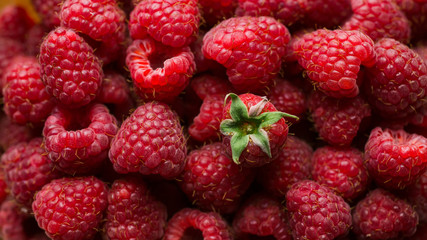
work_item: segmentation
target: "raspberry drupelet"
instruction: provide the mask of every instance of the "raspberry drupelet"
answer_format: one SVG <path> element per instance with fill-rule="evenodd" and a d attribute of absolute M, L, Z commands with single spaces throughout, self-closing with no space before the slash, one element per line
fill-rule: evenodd
<path fill-rule="evenodd" d="M 189 47 L 173 48 L 156 42 L 150 38 L 146 38 L 141 40 L 135 40 L 127 49 L 126 65 L 128 66 L 137 94 L 144 100 L 148 100 L 171 101 L 185 89 L 189 82 L 190 77 L 195 73 L 195 67 L 194 56 Z"/>
<path fill-rule="evenodd" d="M 77 108 L 88 104 L 95 98 L 99 91 L 103 77 L 103 73 L 101 63 L 94 54 L 92 48 L 74 31 L 63 27 L 59 27 L 49 33 L 41 44 L 39 60 L 41 67 L 41 77 L 43 82 L 46 86 L 48 93 L 55 97 L 63 105 L 69 108 Z"/>
<path fill-rule="evenodd" d="M 112 141 L 109 153 L 109 157 L 114 166 L 115 170 L 120 173 L 140 172 L 145 175 L 156 174 L 169 179 L 177 177 L 181 172 L 185 165 L 185 159 L 187 152 L 186 140 L 183 133 L 177 114 L 171 110 L 169 106 L 163 103 L 157 102 L 149 102 L 138 107 L 122 124 L 117 134 Z"/>
<path fill-rule="evenodd" d="M 50 116 L 46 120 L 43 131 L 45 149 L 49 158 L 59 170 L 69 174 L 80 174 L 92 172 L 107 158 L 111 140 L 115 135 L 118 129 L 117 122 L 114 116 L 110 114 L 108 108 L 101 104 L 92 104 L 83 108 L 73 111 L 58 107 L 55 108 Z"/>

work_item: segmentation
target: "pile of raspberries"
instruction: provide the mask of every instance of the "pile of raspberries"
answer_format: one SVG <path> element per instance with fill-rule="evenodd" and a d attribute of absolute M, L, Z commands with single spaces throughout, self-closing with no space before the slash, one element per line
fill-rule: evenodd
<path fill-rule="evenodd" d="M 0 138 L 0 239 L 5 240 L 253 240 L 257 239 L 296 240 L 427 240 L 427 0 L 32 0 L 32 6 L 9 5 L 0 10 L 0 87 L 1 91 Z"/>

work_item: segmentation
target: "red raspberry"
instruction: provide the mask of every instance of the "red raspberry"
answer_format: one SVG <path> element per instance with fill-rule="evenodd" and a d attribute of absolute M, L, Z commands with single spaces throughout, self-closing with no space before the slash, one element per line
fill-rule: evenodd
<path fill-rule="evenodd" d="M 290 35 L 286 27 L 271 17 L 235 17 L 226 20 L 215 26 L 204 36 L 202 49 L 206 58 L 215 60 L 227 68 L 227 74 L 230 81 L 237 90 L 242 91 L 258 91 L 258 92 L 270 84 L 280 70 L 281 60 L 285 54 L 286 46 L 290 39 Z"/>
<path fill-rule="evenodd" d="M 360 65 L 373 66 L 375 59 L 375 54 L 373 48 L 373 41 L 367 36 L 359 31 L 330 30 L 320 29 L 319 30 L 305 34 L 298 40 L 294 42 L 293 49 L 298 59 L 299 64 L 306 69 L 308 76 L 318 88 L 330 96 L 338 98 L 345 97 L 355 97 L 359 92 L 357 77 L 360 69 Z"/>
<path fill-rule="evenodd" d="M 279 157 L 274 161 L 260 169 L 258 178 L 264 189 L 273 194 L 280 197 L 284 197 L 286 193 L 293 184 L 300 181 L 311 178 L 311 172 L 312 166 L 311 159 L 313 151 L 310 145 L 301 139 L 294 136 L 288 136 L 285 145 L 279 153 Z"/>
<path fill-rule="evenodd" d="M 423 171 L 425 172 L 421 175 L 416 183 L 411 185 L 405 190 L 404 194 L 405 197 L 414 207 L 419 216 L 419 220 L 422 222 L 427 222 L 427 171 Z"/>
<path fill-rule="evenodd" d="M 191 88 L 199 98 L 203 100 L 209 95 L 224 95 L 224 96 L 233 90 L 229 82 L 226 78 L 218 77 L 213 75 L 207 74 L 202 74 L 204 75 L 199 75 L 193 78 L 192 79 L 190 85 Z"/>
<path fill-rule="evenodd" d="M 242 164 L 246 167 L 258 167 L 266 164 L 274 160 L 278 157 L 281 150 L 286 140 L 288 132 L 288 126 L 283 118 L 284 116 L 293 116 L 285 113 L 278 112 L 272 103 L 268 102 L 268 100 L 259 96 L 247 93 L 238 96 L 234 94 L 228 94 L 226 99 L 231 99 L 224 108 L 222 120 L 220 128 L 223 135 L 223 142 L 227 155 L 232 156 L 233 162 Z"/>
<path fill-rule="evenodd" d="M 337 26 L 350 17 L 352 12 L 350 0 L 307 0 L 307 6 L 305 10 L 305 15 L 304 24 L 309 26 L 318 28 L 321 27 L 332 28 Z"/>
<path fill-rule="evenodd" d="M 9 147 L 19 143 L 28 141 L 33 137 L 33 133 L 29 127 L 28 126 L 20 125 L 13 123 L 8 117 L 4 116 L 3 115 L 0 119 L 0 150 L 6 151 Z"/>
<path fill-rule="evenodd" d="M 184 135 L 177 114 L 170 109 L 166 104 L 158 102 L 149 102 L 140 106 L 124 121 L 111 144 L 111 148 L 109 152 L 109 157 L 114 165 L 114 169 L 120 173 L 139 172 L 145 175 L 152 174 L 158 174 L 163 177 L 171 179 L 179 175 L 184 168 L 187 149 Z"/>
<path fill-rule="evenodd" d="M 388 38 L 384 38 L 375 43 L 376 61 L 374 66 L 366 69 L 365 92 L 368 96 L 368 100 L 373 108 L 378 111 L 381 115 L 387 118 L 403 118 L 414 113 L 420 108 L 427 97 L 427 65 L 423 60 L 416 52 L 405 45 L 393 39 Z"/>
<path fill-rule="evenodd" d="M 115 0 L 88 0 L 84 1 L 78 0 L 65 0 L 62 5 L 60 13 L 61 26 L 67 27 L 73 29 L 77 32 L 85 34 L 97 42 L 98 47 L 94 47 L 96 55 L 105 63 L 111 62 L 116 59 L 125 40 L 125 29 L 126 31 L 125 21 L 126 17 L 124 12 L 118 6 Z"/>
<path fill-rule="evenodd" d="M 6 198 L 9 194 L 10 189 L 9 191 L 6 181 L 5 177 L 6 178 L 5 174 L 4 167 L 1 167 L 0 170 L 0 203 L 2 203 Z M 2 156 L 6 154 L 4 152 Z"/>
<path fill-rule="evenodd" d="M 315 127 L 321 138 L 330 144 L 336 146 L 349 146 L 358 133 L 360 125 L 363 119 L 371 115 L 371 110 L 369 105 L 360 95 L 352 98 L 347 98 L 337 99 L 326 95 L 319 91 L 315 91 L 309 96 L 308 104 Z"/>
<path fill-rule="evenodd" d="M 290 225 L 294 239 L 326 239 L 330 240 L 347 235 L 350 229 L 352 223 L 350 206 L 339 196 L 334 194 L 330 189 L 310 180 L 303 180 L 293 185 L 286 195 L 286 207 L 290 214 Z"/>
<path fill-rule="evenodd" d="M 229 229 L 227 222 L 217 213 L 213 212 L 202 212 L 196 209 L 185 208 L 175 214 L 169 221 L 165 231 L 164 240 L 191 239 L 197 239 L 201 238 L 206 239 L 215 239 L 228 240 L 233 239 L 232 234 Z M 200 230 L 202 236 L 199 235 L 198 232 L 192 231 L 187 231 L 191 229 Z"/>
<path fill-rule="evenodd" d="M 279 21 L 286 26 L 290 26 L 297 22 L 303 18 L 307 8 L 308 0 L 267 0 L 269 1 L 261 0 L 238 0 L 239 4 L 236 11 L 236 15 L 241 16 L 268 16 L 273 17 Z"/>
<path fill-rule="evenodd" d="M 118 128 L 116 118 L 109 113 L 108 108 L 101 104 L 94 104 L 75 111 L 71 111 L 57 107 L 53 111 L 46 121 L 43 129 L 44 145 L 50 160 L 54 162 L 55 166 L 60 170 L 66 173 L 73 174 L 87 173 L 94 170 L 106 159 L 110 145 L 112 139 L 116 133 Z"/>
<path fill-rule="evenodd" d="M 180 187 L 186 194 L 189 199 L 200 208 L 204 210 L 209 210 L 226 214 L 234 212 L 239 206 L 242 196 L 250 186 L 254 176 L 252 169 L 243 167 L 235 164 L 224 152 L 224 146 L 219 142 L 206 145 L 199 149 L 191 151 L 186 160 L 186 164 L 179 180 Z"/>
<path fill-rule="evenodd" d="M 276 107 L 278 111 L 285 112 L 297 116 L 301 118 L 303 114 L 306 110 L 306 99 L 304 92 L 299 88 L 289 81 L 282 79 L 278 79 L 278 83 L 273 87 L 267 97 L 270 99 L 271 103 Z M 295 120 L 290 118 L 286 120 L 294 121 Z"/>
<path fill-rule="evenodd" d="M 147 1 L 142 1 L 135 7 L 130 16 L 129 28 L 130 34 L 133 39 L 143 39 L 149 36 L 166 45 L 174 47 L 180 47 L 187 46 L 196 39 L 199 23 L 199 9 L 197 5 L 199 3 L 195 0 L 145 0 Z"/>
<path fill-rule="evenodd" d="M 5 240 L 26 240 L 27 238 L 23 224 L 27 216 L 23 212 L 21 208 L 17 202 L 13 200 L 6 200 L 1 204 L 0 209 L 0 226 L 1 232 L 0 236 Z"/>
<path fill-rule="evenodd" d="M 420 135 L 407 133 L 403 130 L 397 130 L 383 129 L 376 127 L 371 132 L 365 146 L 365 163 L 370 174 L 378 185 L 392 189 L 403 189 L 407 186 L 413 184 L 421 175 L 425 171 L 427 164 L 427 139 Z"/>
<path fill-rule="evenodd" d="M 42 187 L 53 179 L 58 178 L 60 175 L 58 171 L 54 169 L 53 163 L 48 159 L 42 146 L 42 138 L 35 138 L 28 142 L 22 142 L 9 148 L 1 157 L 1 163 L 3 164 L 7 182 L 10 187 L 11 193 L 18 203 L 23 204 L 30 207 L 35 193 L 42 188 Z"/>
<path fill-rule="evenodd" d="M 359 201 L 353 213 L 353 230 L 360 239 L 400 239 L 401 237 L 410 236 L 415 233 L 418 222 L 418 215 L 410 205 L 404 201 L 396 197 L 390 193 L 382 189 L 378 188 L 369 193 L 363 200 Z"/>
<path fill-rule="evenodd" d="M 47 91 L 40 77 L 40 65 L 35 57 L 18 57 L 19 59 L 13 61 L 5 70 L 3 91 L 4 111 L 13 121 L 19 124 L 24 124 L 28 123 L 39 124 L 47 118 L 51 112 L 55 104 L 53 98 Z"/>
<path fill-rule="evenodd" d="M 285 213 L 284 208 L 279 200 L 264 194 L 259 194 L 253 196 L 247 200 L 234 217 L 233 222 L 233 228 L 240 239 L 246 239 L 245 237 L 254 235 L 263 237 L 272 236 L 277 240 L 292 240 Z"/>
<path fill-rule="evenodd" d="M 224 99 L 225 95 L 221 94 L 215 95 L 207 95 L 204 99 L 202 105 L 201 105 L 199 114 L 194 118 L 193 123 L 189 127 L 188 131 L 191 137 L 201 142 L 206 141 L 216 141 L 220 139 L 221 134 L 219 130 L 223 112 L 224 104 Z"/>
<path fill-rule="evenodd" d="M 140 96 L 144 100 L 165 100 L 170 101 L 182 92 L 189 83 L 189 79 L 195 72 L 195 66 L 194 57 L 189 47 L 175 48 L 168 47 L 154 41 L 151 39 L 147 38 L 142 40 L 136 40 L 128 47 L 127 52 L 126 63 L 130 71 L 131 76 Z"/>
<path fill-rule="evenodd" d="M 369 180 L 368 172 L 364 165 L 363 153 L 353 147 L 342 148 L 327 146 L 316 149 L 312 157 L 313 167 L 312 174 L 313 180 L 331 189 L 337 194 L 341 196 L 346 200 L 352 200 L 364 193 L 368 186 Z"/>
<path fill-rule="evenodd" d="M 154 240 L 161 239 L 164 233 L 167 215 L 166 208 L 162 203 L 155 200 L 151 195 L 147 188 L 146 184 L 140 180 L 129 178 L 127 179 L 119 179 L 114 181 L 108 195 L 107 221 L 105 226 L 106 234 L 110 240 L 118 240 L 139 239 Z"/>
<path fill-rule="evenodd" d="M 47 33 L 46 29 L 43 25 L 39 24 L 36 24 L 38 25 L 34 25 L 27 33 L 27 36 L 25 44 L 26 48 L 26 54 L 36 57 L 39 55 L 40 51 L 40 46 L 43 41 L 45 36 Z"/>
<path fill-rule="evenodd" d="M 34 7 L 41 19 L 41 23 L 49 29 L 52 29 L 60 25 L 59 12 L 60 14 L 61 7 L 63 0 L 32 0 L 32 3 Z"/>
<path fill-rule="evenodd" d="M 59 27 L 49 33 L 41 45 L 39 60 L 41 67 L 41 74 L 43 82 L 46 86 L 47 91 L 52 95 L 58 99 L 60 103 L 70 108 L 77 108 L 89 104 L 96 96 L 102 83 L 103 73 L 100 61 L 93 55 L 93 50 L 77 33 L 70 29 Z"/>
<path fill-rule="evenodd" d="M 393 0 L 370 0 L 366 1 L 356 0 L 351 0 L 353 15 L 346 22 L 343 26 L 343 30 L 360 30 L 376 41 L 382 38 L 393 38 L 401 42 L 409 43 L 410 35 L 410 28 L 409 21 Z"/>
<path fill-rule="evenodd" d="M 209 59 L 204 56 L 202 48 L 203 44 L 203 40 L 205 33 L 206 32 L 199 31 L 198 35 L 196 40 L 190 44 L 191 51 L 193 52 L 195 62 L 196 66 L 196 73 L 201 73 L 209 71 L 211 72 L 220 73 L 225 72 L 225 68 L 222 65 L 215 61 L 211 59 Z M 216 5 L 216 2 L 212 2 L 215 3 Z"/>
<path fill-rule="evenodd" d="M 9 65 L 14 57 L 19 55 L 23 55 L 24 53 L 24 49 L 23 45 L 19 42 L 11 39 L 5 38 L 0 38 L 0 87 L 3 87 L 3 77 L 5 68 Z"/>
<path fill-rule="evenodd" d="M 107 207 L 108 203 L 107 197 L 108 193 L 108 189 L 105 183 L 91 175 L 90 177 L 80 177 L 56 179 L 47 184 L 35 195 L 35 199 L 32 205 L 33 212 L 39 226 L 43 229 L 50 238 L 55 240 L 76 239 L 84 240 L 93 238 L 102 220 L 104 211 Z"/>
<path fill-rule="evenodd" d="M 427 36 L 427 18 L 425 17 L 427 13 L 427 2 L 420 0 L 394 0 L 401 10 L 406 16 L 409 21 L 411 29 L 411 37 L 414 39 L 425 39 Z"/>
<path fill-rule="evenodd" d="M 208 27 L 214 26 L 215 25 L 222 21 L 222 20 L 230 18 L 234 16 L 234 13 L 237 6 L 237 2 L 234 0 L 221 0 L 217 1 L 205 0 L 200 0 L 198 1 L 204 22 L 205 23 L 206 23 Z"/>
<path fill-rule="evenodd" d="M 8 5 L 1 10 L 0 15 L 0 37 L 8 38 L 24 42 L 26 35 L 28 31 L 34 24 L 34 22 L 28 14 L 25 8 L 17 5 Z"/>

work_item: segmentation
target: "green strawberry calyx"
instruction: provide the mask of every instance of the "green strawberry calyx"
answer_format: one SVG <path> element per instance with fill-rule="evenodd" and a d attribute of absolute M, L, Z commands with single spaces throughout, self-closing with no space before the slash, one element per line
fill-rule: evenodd
<path fill-rule="evenodd" d="M 224 119 L 220 125 L 220 130 L 222 134 L 231 136 L 230 144 L 232 151 L 232 159 L 236 164 L 240 164 L 239 160 L 240 156 L 251 140 L 256 145 L 261 148 L 263 152 L 267 154 L 271 158 L 272 156 L 267 131 L 264 129 L 277 122 L 283 117 L 298 118 L 296 116 L 286 113 L 278 111 L 261 113 L 268 101 L 266 97 L 263 97 L 261 101 L 248 109 L 239 97 L 239 96 L 233 93 L 229 93 L 225 98 L 225 104 L 229 98 L 231 98 L 230 115 L 232 119 Z"/>

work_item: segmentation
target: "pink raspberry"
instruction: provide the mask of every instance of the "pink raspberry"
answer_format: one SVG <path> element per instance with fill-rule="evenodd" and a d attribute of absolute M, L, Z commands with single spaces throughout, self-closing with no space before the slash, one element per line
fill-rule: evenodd
<path fill-rule="evenodd" d="M 232 161 L 224 152 L 224 147 L 221 143 L 218 142 L 206 145 L 199 149 L 193 150 L 188 154 L 185 167 L 179 179 L 179 184 L 181 188 L 186 194 L 193 204 L 204 210 L 212 210 L 216 212 L 227 214 L 234 212 L 238 207 L 241 201 L 243 195 L 249 187 L 254 177 L 254 172 L 249 168 L 243 168 Z"/>
<path fill-rule="evenodd" d="M 279 154 L 279 157 L 274 161 L 261 168 L 258 175 L 258 179 L 264 188 L 269 192 L 279 197 L 284 197 L 289 189 L 294 183 L 311 178 L 311 174 L 312 164 L 311 160 L 313 151 L 312 147 L 305 141 L 295 136 L 288 136 L 285 144 Z"/>
<path fill-rule="evenodd" d="M 63 0 L 32 0 L 32 3 L 34 7 L 41 19 L 41 23 L 49 29 L 52 29 L 60 25 L 59 12 L 60 14 L 61 7 Z"/>
<path fill-rule="evenodd" d="M 199 0 L 198 2 L 202 13 L 202 17 L 204 21 L 207 25 L 209 27 L 213 26 L 217 24 L 223 20 L 234 16 L 234 13 L 237 6 L 237 2 L 234 0 L 221 0 L 217 1 L 205 0 Z"/>
<path fill-rule="evenodd" d="M 286 27 L 271 17 L 234 17 L 223 21 L 214 27 L 204 36 L 202 49 L 206 58 L 215 60 L 227 68 L 227 73 L 229 80 L 238 91 L 252 91 L 259 92 L 269 85 L 276 76 L 280 69 L 282 57 L 285 55 L 286 45 L 290 39 L 290 35 Z"/>
<path fill-rule="evenodd" d="M 106 234 L 110 240 L 119 240 L 138 239 L 155 240 L 160 239 L 163 235 L 167 216 L 166 207 L 152 197 L 145 183 L 135 178 L 129 178 L 125 179 L 119 179 L 113 182 L 112 186 L 108 194 L 108 199 L 107 218 L 105 228 Z"/>
<path fill-rule="evenodd" d="M 292 83 L 293 82 L 283 79 L 278 79 L 276 84 L 271 90 L 267 97 L 270 99 L 271 103 L 276 107 L 278 111 L 285 112 L 296 116 L 301 118 L 307 108 L 306 103 L 306 97 L 303 91 Z M 296 121 L 290 118 L 286 120 L 292 121 Z"/>
<path fill-rule="evenodd" d="M 365 92 L 372 107 L 383 116 L 387 118 L 404 118 L 414 113 L 420 108 L 427 97 L 427 66 L 423 59 L 413 50 L 407 46 L 393 39 L 387 38 L 383 38 L 376 43 L 374 48 L 376 53 L 376 62 L 374 66 L 366 69 L 365 80 Z"/>
<path fill-rule="evenodd" d="M 359 239 L 399 239 L 406 236 L 411 236 L 416 232 L 418 221 L 418 215 L 410 205 L 404 201 L 396 197 L 390 193 L 382 189 L 379 188 L 372 191 L 362 200 L 358 202 L 353 212 L 353 230 Z"/>
<path fill-rule="evenodd" d="M 308 107 L 311 113 L 311 118 L 313 119 L 315 128 L 319 134 L 320 137 L 331 145 L 338 146 L 349 146 L 358 133 L 362 121 L 367 117 L 371 116 L 371 110 L 369 105 L 360 95 L 352 98 L 346 98 L 338 99 L 330 97 L 319 91 L 314 91 L 310 96 L 308 102 Z"/>
<path fill-rule="evenodd" d="M 130 71 L 132 79 L 139 95 L 144 100 L 163 100 L 170 101 L 182 92 L 188 84 L 190 78 L 195 72 L 195 66 L 194 57 L 189 47 L 175 48 L 169 47 L 156 42 L 149 38 L 141 40 L 136 40 L 128 47 L 127 52 L 126 63 Z"/>
<path fill-rule="evenodd" d="M 303 180 L 293 185 L 286 195 L 286 205 L 290 217 L 289 221 L 294 239 L 326 239 L 330 240 L 347 235 L 350 229 L 352 223 L 350 206 L 339 196 L 334 194 L 330 189 L 310 180 Z"/>
<path fill-rule="evenodd" d="M 405 43 L 409 42 L 410 36 L 410 28 L 409 21 L 393 0 L 370 0 L 366 1 L 356 0 L 351 0 L 353 14 L 350 19 L 348 19 L 342 28 L 345 30 L 360 30 L 376 41 L 382 38 L 392 38 Z"/>
<path fill-rule="evenodd" d="M 404 195 L 407 200 L 414 206 L 416 206 L 414 208 L 418 214 L 420 222 L 427 222 L 427 171 L 424 171 L 424 172 L 419 178 L 417 182 L 407 187 L 408 188 L 404 191 Z"/>
<path fill-rule="evenodd" d="M 349 147 L 343 148 L 327 146 L 316 149 L 312 157 L 313 167 L 312 174 L 313 180 L 333 190 L 337 194 L 341 196 L 346 200 L 352 200 L 364 193 L 368 186 L 369 180 L 368 172 L 364 165 L 363 153 L 355 148 Z"/>
<path fill-rule="evenodd" d="M 62 3 L 60 15 L 61 26 L 70 28 L 80 33 L 85 34 L 93 40 L 97 41 L 97 47 L 93 46 L 95 50 L 95 54 L 105 63 L 109 63 L 116 59 L 125 39 L 125 29 L 126 31 L 125 21 L 126 17 L 124 12 L 120 9 L 115 0 L 88 0 L 84 1 L 78 0 L 66 0 Z"/>
<path fill-rule="evenodd" d="M 9 148 L 1 157 L 1 163 L 3 164 L 6 175 L 6 180 L 10 188 L 11 193 L 18 203 L 25 205 L 30 207 L 35 193 L 52 180 L 61 176 L 61 174 L 55 169 L 53 164 L 46 155 L 42 145 L 42 138 L 35 138 L 28 142 L 22 142 Z"/>
<path fill-rule="evenodd" d="M 46 85 L 46 90 L 52 95 L 59 100 L 59 102 L 69 108 L 77 108 L 89 104 L 97 95 L 102 82 L 103 74 L 100 62 L 93 53 L 93 49 L 73 30 L 59 27 L 48 34 L 41 45 L 39 60 L 41 67 L 41 75 L 43 83 Z"/>
<path fill-rule="evenodd" d="M 108 151 L 110 147 L 110 142 L 116 133 L 118 128 L 116 118 L 109 113 L 108 108 L 101 104 L 94 104 L 78 110 L 72 111 L 57 107 L 47 119 L 44 126 L 43 132 L 45 149 L 50 160 L 54 162 L 55 166 L 60 170 L 66 173 L 73 174 L 78 174 L 87 173 L 95 170 L 107 157 Z"/>
<path fill-rule="evenodd" d="M 3 78 L 4 72 L 6 68 L 11 62 L 14 57 L 20 55 L 24 55 L 24 46 L 19 42 L 12 39 L 4 38 L 0 38 L 0 87 L 3 87 Z"/>
<path fill-rule="evenodd" d="M 0 227 L 1 231 L 0 231 L 2 239 L 9 240 L 23 240 L 27 239 L 25 231 L 25 227 L 23 224 L 27 217 L 20 205 L 15 201 L 12 198 L 3 202 L 0 207 Z"/>
<path fill-rule="evenodd" d="M 195 0 L 145 0 L 147 1 L 142 1 L 135 7 L 130 16 L 129 28 L 130 34 L 133 39 L 143 39 L 149 36 L 166 45 L 174 47 L 180 47 L 187 46 L 196 39 L 199 25 L 199 13 L 198 2 Z"/>
<path fill-rule="evenodd" d="M 361 65 L 372 66 L 375 60 L 375 55 L 373 45 L 373 41 L 367 36 L 359 31 L 330 30 L 320 29 L 319 30 L 305 34 L 293 44 L 293 49 L 297 57 L 299 63 L 306 71 L 308 76 L 313 82 L 316 87 L 330 96 L 338 98 L 347 97 L 355 97 L 359 92 L 359 87 L 360 83 L 357 82 L 358 73 Z"/>
<path fill-rule="evenodd" d="M 0 37 L 8 38 L 24 42 L 28 31 L 35 23 L 31 18 L 25 8 L 17 5 L 8 5 L 1 10 L 0 15 Z"/>
<path fill-rule="evenodd" d="M 273 197 L 263 194 L 256 194 L 258 195 L 251 196 L 242 206 L 234 217 L 233 222 L 233 228 L 240 239 L 253 239 L 248 236 L 254 236 L 252 235 L 263 237 L 272 236 L 278 240 L 292 240 L 292 237 L 287 221 L 286 213 L 280 201 Z"/>
<path fill-rule="evenodd" d="M 376 127 L 371 132 L 365 146 L 365 164 L 370 174 L 377 184 L 384 187 L 392 189 L 403 189 L 412 184 L 422 175 L 426 168 L 427 164 L 427 139 L 420 135 L 414 134 L 410 134 L 403 130 L 397 130 L 383 129 Z"/>
<path fill-rule="evenodd" d="M 4 111 L 13 121 L 19 124 L 33 123 L 37 125 L 45 120 L 49 115 L 55 105 L 54 99 L 47 91 L 40 77 L 40 65 L 35 57 L 19 57 L 5 69 L 3 91 Z"/>
<path fill-rule="evenodd" d="M 193 53 L 196 66 L 196 73 L 212 72 L 216 73 L 221 72 L 219 73 L 225 72 L 225 68 L 222 65 L 215 61 L 211 59 L 209 59 L 204 56 L 202 48 L 203 44 L 203 40 L 205 33 L 206 32 L 200 31 L 199 32 L 196 40 L 190 44 L 190 46 L 192 53 Z"/>
<path fill-rule="evenodd" d="M 108 192 L 107 184 L 96 178 L 92 176 L 88 177 L 80 177 L 56 179 L 47 184 L 35 195 L 35 199 L 32 205 L 34 216 L 38 224 L 52 240 L 78 239 L 85 240 L 93 239 L 99 228 L 103 217 L 103 211 L 107 208 L 108 202 L 107 198 Z"/>
<path fill-rule="evenodd" d="M 164 240 L 189 239 L 196 239 L 200 237 L 204 239 L 216 239 L 229 240 L 233 239 L 232 234 L 227 223 L 218 213 L 212 212 L 202 212 L 196 209 L 184 208 L 175 214 L 169 221 L 165 231 Z M 201 230 L 201 237 L 194 231 L 187 231 L 191 229 Z"/>
<path fill-rule="evenodd" d="M 178 117 L 166 104 L 158 102 L 149 102 L 138 107 L 122 124 L 119 130 L 113 140 L 109 152 L 109 157 L 114 166 L 115 170 L 120 173 L 139 172 L 145 175 L 154 174 L 158 174 L 163 177 L 171 179 L 179 175 L 184 167 L 187 150 L 186 143 Z"/>

